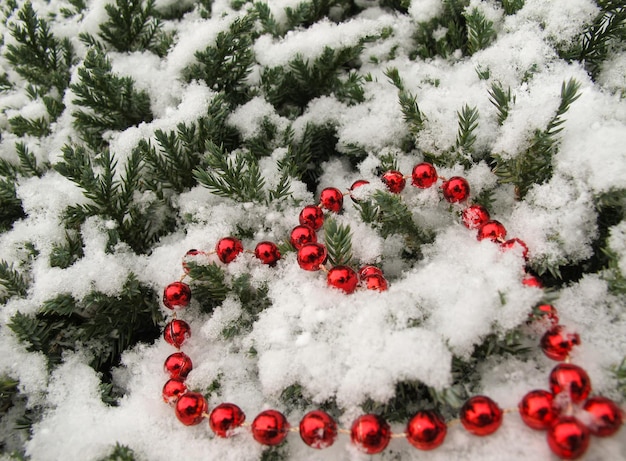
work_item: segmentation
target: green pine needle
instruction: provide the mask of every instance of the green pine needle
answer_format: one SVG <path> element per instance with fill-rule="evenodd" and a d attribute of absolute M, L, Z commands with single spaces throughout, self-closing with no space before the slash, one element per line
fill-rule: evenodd
<path fill-rule="evenodd" d="M 473 8 L 469 14 L 466 11 L 465 15 L 467 31 L 467 52 L 471 55 L 487 47 L 495 37 L 496 33 L 493 27 L 493 22 L 486 19 L 483 13 L 478 10 L 478 8 Z"/>
<path fill-rule="evenodd" d="M 324 238 L 328 254 L 328 260 L 332 266 L 345 265 L 350 265 L 352 258 L 352 245 L 351 241 L 352 237 L 351 230 L 349 225 L 338 224 L 337 220 L 332 218 L 326 218 L 324 225 Z"/>
<path fill-rule="evenodd" d="M 510 106 L 515 103 L 515 97 L 511 93 L 510 87 L 505 91 L 500 83 L 493 82 L 489 91 L 490 101 L 496 108 L 498 115 L 497 117 L 499 126 L 502 126 L 509 114 Z"/>
<path fill-rule="evenodd" d="M 22 274 L 13 268 L 14 267 L 2 259 L 0 262 L 0 303 L 6 303 L 7 300 L 14 296 L 22 297 L 26 296 L 29 284 Z"/>
<path fill-rule="evenodd" d="M 475 131 L 478 126 L 478 121 L 479 115 L 477 107 L 471 107 L 465 104 L 460 112 L 457 112 L 458 120 L 458 129 L 456 143 L 456 147 L 464 151 L 471 152 L 476 139 Z"/>

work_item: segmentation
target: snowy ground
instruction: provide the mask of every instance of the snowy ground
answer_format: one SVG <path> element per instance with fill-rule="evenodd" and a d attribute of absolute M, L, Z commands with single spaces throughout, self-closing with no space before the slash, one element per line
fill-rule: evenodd
<path fill-rule="evenodd" d="M 279 39 L 263 36 L 255 44 L 257 65 L 248 79 L 255 84 L 263 67 L 284 64 L 297 53 L 313 59 L 327 46 L 356 44 L 359 39 L 392 27 L 392 37 L 366 44 L 360 73 L 367 75 L 364 103 L 348 107 L 332 96 L 317 98 L 293 124 L 298 134 L 309 121 L 327 121 L 338 127 L 340 150 L 355 142 L 371 153 L 356 172 L 338 160 L 326 163 L 320 187 L 346 188 L 359 177 L 376 183 L 375 170 L 381 152 L 396 153 L 403 173 L 422 160 L 421 151 L 442 152 L 455 144 L 457 113 L 465 103 L 478 108 L 480 115 L 476 145 L 511 157 L 524 148 L 535 129 L 544 127 L 558 106 L 561 83 L 573 78 L 581 84 L 581 96 L 568 111 L 551 181 L 532 189 L 524 201 L 515 202 L 511 187 L 499 187 L 492 215 L 505 224 L 510 234 L 526 241 L 533 259 L 574 263 L 590 257 L 597 229 L 593 198 L 612 189 L 626 189 L 626 53 L 607 62 L 595 84 L 579 64 L 558 60 L 553 45 L 575 38 L 598 10 L 591 0 L 529 0 L 517 14 L 506 17 L 493 1 L 471 1 L 495 23 L 498 35 L 492 45 L 468 58 L 411 61 L 406 55 L 415 21 L 424 21 L 439 13 L 439 0 L 414 1 L 407 15 L 394 15 L 375 6 L 346 23 L 320 22 Z M 344 412 L 340 425 L 348 428 L 366 397 L 383 402 L 391 397 L 398 380 L 419 380 L 438 389 L 450 383 L 450 356 L 468 356 L 489 331 L 500 333 L 524 323 L 531 307 L 541 298 L 541 290 L 521 286 L 521 254 L 500 252 L 491 242 L 478 242 L 438 198 L 436 191 L 408 189 L 403 196 L 418 221 L 438 235 L 420 264 L 409 270 L 399 262 L 402 241 L 391 238 L 386 241 L 359 220 L 357 211 L 348 202 L 342 219 L 352 225 L 354 252 L 363 263 L 384 261 L 385 273 L 393 280 L 387 293 L 358 292 L 350 297 L 326 287 L 323 276 L 298 270 L 293 253 L 273 268 L 261 267 L 247 254 L 228 267 L 228 273 L 251 272 L 256 282 L 268 281 L 272 304 L 260 317 L 250 334 L 227 342 L 220 332 L 237 317 L 242 306 L 230 298 L 209 317 L 191 309 L 182 315 L 194 332 L 185 350 L 195 361 L 189 384 L 200 389 L 222 376 L 221 396 L 209 402 L 233 401 L 251 418 L 264 408 L 283 409 L 278 398 L 283 388 L 298 382 L 315 403 L 334 397 Z M 5 325 L 15 312 L 34 313 L 43 301 L 65 291 L 79 298 L 94 289 L 115 295 L 131 271 L 157 291 L 181 276 L 180 257 L 190 248 L 208 249 L 242 222 L 265 222 L 265 229 L 244 244 L 251 249 L 258 240 L 281 240 L 297 222 L 298 206 L 279 211 L 226 202 L 199 186 L 179 197 L 182 220 L 177 232 L 161 241 L 150 256 L 137 256 L 122 246 L 113 254 L 105 253 L 107 222 L 90 218 L 82 228 L 86 256 L 67 269 L 51 268 L 48 260 L 54 244 L 65 239 L 60 215 L 68 205 L 85 202 L 80 189 L 52 170 L 43 177 L 20 180 L 17 191 L 28 216 L 0 237 L 0 251 L 3 260 L 20 262 L 27 241 L 40 251 L 32 266 L 33 282 L 27 298 L 10 300 L 0 311 L 0 373 L 16 378 L 32 406 L 43 405 L 48 409 L 25 446 L 32 460 L 95 460 L 106 455 L 116 442 L 129 446 L 139 458 L 152 461 L 178 459 L 259 460 L 263 448 L 244 432 L 229 440 L 214 439 L 206 425 L 184 428 L 161 398 L 162 364 L 172 348 L 161 339 L 126 352 L 115 379 L 127 392 L 117 407 L 108 407 L 100 401 L 99 382 L 85 354 L 70 355 L 49 375 L 41 355 L 26 352 Z M 203 83 L 183 83 L 180 72 L 238 16 L 226 0 L 215 0 L 211 20 L 192 12 L 165 26 L 177 32 L 177 39 L 165 59 L 150 53 L 108 53 L 115 72 L 134 77 L 137 87 L 149 91 L 154 121 L 110 135 L 111 149 L 122 163 L 139 140 L 201 116 L 215 93 Z M 582 344 L 571 358 L 590 373 L 595 393 L 619 398 L 610 369 L 626 356 L 624 301 L 611 295 L 603 278 L 592 275 L 558 291 L 555 305 L 564 324 L 581 334 Z M 442 447 L 432 452 L 419 452 L 399 438 L 377 459 L 482 460 L 552 459 L 543 434 L 525 427 L 516 413 L 509 413 L 497 434 L 480 439 L 454 425 Z M 538 350 L 527 361 L 509 358 L 482 364 L 482 382 L 474 392 L 489 395 L 504 408 L 513 408 L 528 390 L 547 387 L 547 375 L 554 364 Z M 394 66 L 428 118 L 414 153 L 402 154 L 397 141 L 407 132 L 394 87 L 383 72 Z M 77 39 L 79 32 L 96 33 L 105 16 L 105 0 L 91 0 L 85 14 L 51 21 L 53 33 L 71 39 L 80 57 L 87 51 Z M 47 138 L 26 140 L 39 159 L 56 163 L 69 136 L 77 137 L 71 122 L 72 96 L 68 90 L 64 98 L 67 108 Z M 288 124 L 261 95 L 236 110 L 229 121 L 245 136 L 253 137 L 265 116 L 284 128 Z M 345 434 L 326 452 L 308 449 L 294 432 L 288 438 L 289 459 L 371 459 L 353 448 Z M 17 114 L 33 117 L 46 109 L 28 100 L 23 86 L 0 95 L 0 127 Z M 626 459 L 626 430 L 612 438 L 593 439 L 586 460 Z M 500 127 L 487 91 L 492 80 L 512 89 L 516 101 L 506 122 Z M 496 177 L 482 163 L 463 173 L 462 166 L 440 170 L 441 176 L 466 175 L 474 195 L 496 183 Z M 621 255 L 621 272 L 626 273 L 625 224 L 613 228 L 612 248 Z M 2 131 L 0 157 L 14 159 L 15 135 Z M 34 7 L 42 14 L 57 12 L 66 2 L 35 0 Z M 261 165 L 268 179 L 274 176 L 279 152 Z M 293 184 L 294 195 L 311 204 L 315 198 L 300 184 Z M 269 1 L 278 19 L 285 6 L 298 4 L 296 0 Z M 489 81 L 479 79 L 476 68 L 489 68 Z M 408 319 L 424 319 L 420 327 L 407 327 Z M 302 410 L 292 409 L 289 418 L 295 425 Z M 259 353 L 255 358 L 245 352 L 252 346 Z M 5 44 L 13 39 L 4 29 Z"/>

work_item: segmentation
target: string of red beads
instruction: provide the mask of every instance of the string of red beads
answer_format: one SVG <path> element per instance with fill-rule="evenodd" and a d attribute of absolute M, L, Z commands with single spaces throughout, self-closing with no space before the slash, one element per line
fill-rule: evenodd
<path fill-rule="evenodd" d="M 549 390 L 538 389 L 528 392 L 520 401 L 517 409 L 523 422 L 534 430 L 545 430 L 548 446 L 561 459 L 575 459 L 585 454 L 592 436 L 607 437 L 618 431 L 623 422 L 623 411 L 616 403 L 602 396 L 591 396 L 591 381 L 584 369 L 569 362 L 570 351 L 581 343 L 580 336 L 559 323 L 558 313 L 552 305 L 545 304 L 536 307 L 530 320 L 548 320 L 548 327 L 540 341 L 540 346 L 546 357 L 561 362 L 553 368 L 549 376 Z M 305 205 L 299 216 L 299 224 L 290 233 L 289 241 L 297 252 L 297 263 L 303 270 L 314 271 L 325 269 L 328 285 L 350 294 L 360 286 L 371 290 L 384 291 L 389 287 L 381 269 L 371 265 L 363 266 L 357 271 L 348 266 L 324 267 L 327 257 L 326 247 L 318 242 L 317 231 L 323 227 L 325 210 L 335 213 L 342 212 L 344 194 L 357 201 L 352 192 L 369 182 L 358 179 L 345 194 L 332 186 L 321 191 L 319 205 Z M 278 411 L 269 409 L 259 413 L 250 424 L 251 436 L 261 444 L 272 446 L 282 443 L 290 430 L 297 430 L 304 443 L 317 450 L 332 446 L 340 432 L 348 432 L 352 443 L 365 453 L 374 454 L 384 450 L 394 435 L 388 423 L 379 415 L 365 414 L 355 420 L 348 431 L 339 429 L 334 419 L 323 410 L 313 410 L 304 416 L 297 427 L 292 429 L 286 417 Z M 197 425 L 207 418 L 214 435 L 224 438 L 233 436 L 245 421 L 245 413 L 234 403 L 222 403 L 208 413 L 208 402 L 202 394 L 188 390 L 185 380 L 193 368 L 192 360 L 179 349 L 191 335 L 191 327 L 184 321 L 174 317 L 164 328 L 164 339 L 178 350 L 165 359 L 164 368 L 169 377 L 162 390 L 163 400 L 174 407 L 177 418 L 185 425 Z M 446 180 L 439 177 L 433 164 L 423 162 L 413 168 L 411 176 L 406 177 L 396 170 L 382 174 L 382 181 L 391 193 L 400 194 L 406 186 L 406 180 L 410 178 L 413 186 L 423 189 L 430 188 L 442 179 L 442 197 L 450 203 L 466 203 L 470 194 L 470 186 L 464 178 L 456 176 Z M 477 436 L 486 436 L 497 431 L 502 423 L 504 411 L 489 396 L 477 395 L 467 400 L 459 411 L 459 421 L 467 431 Z M 403 437 L 414 447 L 421 450 L 432 450 L 444 442 L 448 429 L 455 421 L 446 422 L 436 411 L 421 410 L 408 421 L 404 432 L 394 436 Z M 476 230 L 478 240 L 488 239 L 500 245 L 505 251 L 520 246 L 524 259 L 528 259 L 528 247 L 518 238 L 506 240 L 506 229 L 500 222 L 491 219 L 489 211 L 480 204 L 469 204 L 461 212 L 461 221 L 469 230 Z M 190 286 L 182 281 L 176 281 L 165 287 L 163 297 L 164 306 L 175 312 L 189 305 L 192 296 Z M 234 237 L 226 237 L 218 241 L 214 251 L 221 263 L 228 264 L 244 251 L 242 243 Z M 281 257 L 276 243 L 265 241 L 257 244 L 253 254 L 264 264 L 274 266 Z M 528 273 L 522 281 L 525 286 L 542 288 L 541 281 Z M 194 257 L 204 252 L 191 249 L 185 257 Z M 183 269 L 187 275 L 190 269 L 184 258 Z"/>

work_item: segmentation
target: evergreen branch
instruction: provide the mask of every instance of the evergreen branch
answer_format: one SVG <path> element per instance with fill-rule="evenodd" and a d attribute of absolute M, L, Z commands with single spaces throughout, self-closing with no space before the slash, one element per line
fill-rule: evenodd
<path fill-rule="evenodd" d="M 14 296 L 25 297 L 28 289 L 28 283 L 22 275 L 4 260 L 0 260 L 0 285 L 2 289 L 0 292 L 0 303 L 4 304 L 9 299 Z"/>
<path fill-rule="evenodd" d="M 54 244 L 50 256 L 50 267 L 58 267 L 64 269 L 70 266 L 85 255 L 83 249 L 84 245 L 79 233 L 75 233 L 66 231 L 65 236 L 66 240 L 65 244 Z"/>
<path fill-rule="evenodd" d="M 11 131 L 15 134 L 20 137 L 27 135 L 40 138 L 45 137 L 51 134 L 50 125 L 49 121 L 45 117 L 40 117 L 33 119 L 28 119 L 20 115 L 10 118 L 9 123 L 11 126 Z"/>
<path fill-rule="evenodd" d="M 444 0 L 442 3 L 442 10 L 440 15 L 428 21 L 419 22 L 414 38 L 416 44 L 416 48 L 413 54 L 426 59 L 438 56 L 446 58 L 454 53 L 456 50 L 467 51 L 467 44 L 468 34 L 465 15 L 464 14 L 466 7 L 470 4 L 469 0 Z M 435 31 L 445 30 L 445 34 L 442 38 Z"/>
<path fill-rule="evenodd" d="M 502 84 L 493 82 L 489 91 L 490 101 L 495 107 L 498 113 L 498 123 L 501 127 L 508 116 L 511 103 L 515 103 L 515 97 L 511 93 L 510 86 L 505 93 Z"/>
<path fill-rule="evenodd" d="M 522 199 L 534 184 L 541 184 L 551 179 L 553 166 L 552 159 L 558 148 L 558 139 L 557 135 L 561 132 L 564 121 L 563 117 L 573 102 L 577 100 L 580 95 L 578 92 L 580 85 L 575 79 L 562 83 L 560 103 L 555 115 L 549 122 L 545 130 L 537 130 L 530 145 L 525 151 L 510 159 L 504 159 L 499 155 L 493 155 L 496 165 L 493 172 L 498 176 L 501 183 L 511 183 L 515 185 L 517 197 Z"/>
<path fill-rule="evenodd" d="M 328 259 L 332 266 L 345 265 L 351 264 L 352 256 L 352 245 L 351 240 L 352 236 L 350 226 L 348 225 L 338 224 L 336 220 L 331 218 L 325 220 L 324 225 L 324 238 L 328 254 Z"/>
<path fill-rule="evenodd" d="M 17 196 L 14 179 L 0 179 L 0 232 L 10 229 L 13 223 L 19 219 L 24 218 L 25 216 L 21 201 Z M 6 166 L 6 163 L 0 162 L 0 166 Z"/>
<path fill-rule="evenodd" d="M 476 140 L 476 136 L 474 132 L 478 126 L 478 119 L 479 115 L 477 107 L 470 107 L 466 104 L 462 108 L 461 112 L 457 112 L 458 119 L 458 129 L 456 143 L 456 147 L 465 151 L 471 151 L 472 148 Z"/>
<path fill-rule="evenodd" d="M 196 80 L 202 80 L 206 82 L 208 87 L 224 93 L 230 102 L 237 104 L 245 102 L 248 98 L 245 80 L 250 72 L 254 63 L 253 36 L 255 18 L 253 14 L 235 19 L 227 31 L 220 32 L 217 36 L 214 46 L 209 46 L 203 51 L 196 52 L 195 57 L 198 62 L 191 65 L 184 72 L 184 77 L 187 81 Z"/>
<path fill-rule="evenodd" d="M 112 451 L 106 456 L 99 459 L 98 461 L 136 461 L 135 455 L 133 450 L 127 446 L 116 443 Z"/>
<path fill-rule="evenodd" d="M 44 161 L 43 168 L 39 168 L 35 155 L 29 151 L 28 147 L 21 141 L 15 144 L 17 154 L 20 161 L 21 173 L 25 176 L 34 176 L 41 177 L 50 167 L 49 163 L 45 162 Z"/>
<path fill-rule="evenodd" d="M 10 44 L 6 45 L 7 50 L 6 57 L 17 73 L 30 82 L 43 88 L 47 91 L 55 87 L 61 94 L 68 85 L 70 78 L 70 68 L 73 62 L 73 49 L 69 40 L 65 39 L 60 41 L 51 33 L 47 21 L 39 19 L 33 8 L 31 2 L 27 0 L 17 14 L 19 22 L 9 25 L 9 31 L 19 45 Z"/>
<path fill-rule="evenodd" d="M 286 170 L 281 171 L 281 175 L 279 181 L 273 189 L 268 190 L 267 194 L 267 198 L 266 202 L 268 205 L 272 203 L 276 203 L 290 196 L 291 196 L 291 176 L 289 170 L 285 169 Z"/>
<path fill-rule="evenodd" d="M 41 308 L 41 314 L 46 315 L 72 316 L 78 313 L 77 302 L 70 294 L 65 293 L 58 295 L 54 298 L 44 301 Z"/>
<path fill-rule="evenodd" d="M 278 23 L 275 18 L 270 9 L 268 4 L 257 0 L 254 4 L 254 9 L 255 13 L 262 25 L 263 32 L 271 35 L 275 38 L 282 37 L 286 32 Z"/>
<path fill-rule="evenodd" d="M 214 263 L 206 265 L 200 265 L 189 263 L 189 275 L 195 282 L 193 286 L 194 299 L 198 301 L 203 312 L 210 313 L 217 306 L 222 303 L 231 290 L 226 281 L 226 277 L 222 268 Z"/>
<path fill-rule="evenodd" d="M 0 92 L 6 92 L 12 89 L 13 88 L 13 84 L 12 83 L 9 79 L 7 72 L 0 74 Z"/>
<path fill-rule="evenodd" d="M 621 393 L 622 399 L 626 400 L 626 358 L 625 356 L 619 365 L 614 366 L 612 370 L 614 375 L 617 382 L 617 390 Z"/>
<path fill-rule="evenodd" d="M 399 102 L 405 122 L 409 125 L 409 130 L 412 135 L 415 136 L 423 129 L 425 117 L 422 112 L 421 112 L 417 103 L 417 97 L 405 89 L 404 83 L 401 78 L 397 69 L 395 68 L 388 68 L 385 72 L 385 74 L 393 85 L 398 89 L 398 94 Z"/>
<path fill-rule="evenodd" d="M 308 1 L 303 1 L 294 8 L 290 7 L 286 7 L 284 10 L 287 18 L 287 25 L 285 33 L 298 27 L 307 28 L 329 15 L 331 7 L 341 3 L 341 0 L 310 0 Z"/>
<path fill-rule="evenodd" d="M 205 157 L 206 169 L 196 168 L 193 173 L 198 182 L 210 190 L 213 194 L 223 197 L 228 197 L 239 202 L 257 202 L 265 199 L 263 188 L 265 181 L 260 172 L 257 159 L 248 152 L 236 151 L 233 158 L 228 156 L 222 148 L 207 140 L 207 153 Z"/>
<path fill-rule="evenodd" d="M 483 13 L 477 8 L 473 8 L 469 14 L 465 12 L 464 16 L 466 20 L 467 36 L 467 49 L 469 54 L 471 55 L 482 49 L 486 48 L 495 37 L 496 33 L 493 27 L 493 22 L 486 19 Z"/>
<path fill-rule="evenodd" d="M 149 95 L 144 91 L 136 91 L 132 77 L 120 77 L 112 73 L 112 67 L 107 57 L 102 51 L 92 47 L 87 53 L 82 66 L 78 69 L 79 83 L 69 85 L 76 97 L 73 102 L 92 111 L 79 110 L 72 113 L 75 118 L 74 124 L 86 141 L 95 147 L 101 146 L 103 133 L 108 130 L 122 130 L 145 121 L 149 122 L 153 118 L 150 106 Z"/>
<path fill-rule="evenodd" d="M 500 4 L 501 3 L 506 15 L 512 15 L 514 14 L 521 9 L 524 5 L 524 0 L 499 0 Z"/>
<path fill-rule="evenodd" d="M 15 334 L 20 341 L 28 344 L 26 349 L 31 352 L 43 352 L 48 360 L 49 365 L 54 365 L 61 362 L 61 357 L 62 349 L 67 349 L 72 350 L 74 345 L 67 341 L 66 335 L 73 333 L 64 322 L 59 320 L 45 319 L 36 316 L 26 315 L 19 312 L 13 315 L 7 325 Z"/>

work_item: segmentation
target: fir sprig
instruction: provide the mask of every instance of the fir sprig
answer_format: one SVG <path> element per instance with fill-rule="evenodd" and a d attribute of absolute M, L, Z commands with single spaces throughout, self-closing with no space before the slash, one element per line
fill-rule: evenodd
<path fill-rule="evenodd" d="M 194 280 L 193 287 L 194 298 L 199 302 L 202 312 L 209 313 L 225 299 L 231 289 L 226 280 L 226 275 L 223 268 L 214 263 L 204 265 L 200 265 L 191 263 L 188 265 L 189 269 L 188 275 Z"/>
<path fill-rule="evenodd" d="M 110 61 L 102 50 L 94 47 L 88 51 L 82 66 L 78 68 L 79 82 L 69 86 L 76 97 L 72 102 L 89 110 L 78 110 L 73 112 L 75 126 L 81 134 L 84 140 L 95 147 L 99 147 L 103 144 L 102 136 L 106 130 L 122 130 L 145 121 L 150 122 L 153 117 L 151 112 L 149 95 L 144 91 L 136 91 L 132 77 L 121 77 L 113 73 Z"/>
<path fill-rule="evenodd" d="M 41 87 L 47 92 L 54 87 L 60 94 L 68 86 L 70 78 L 70 68 L 73 63 L 73 47 L 68 39 L 59 40 L 51 33 L 47 21 L 38 17 L 30 1 L 26 1 L 17 14 L 19 22 L 8 25 L 10 32 L 18 43 L 18 45 L 6 44 L 6 57 L 9 62 L 19 74 L 33 84 Z"/>
<path fill-rule="evenodd" d="M 329 218 L 324 221 L 324 239 L 328 253 L 328 259 L 331 265 L 335 266 L 342 265 L 349 265 L 352 259 L 352 233 L 349 225 L 339 224 L 336 219 Z"/>
<path fill-rule="evenodd" d="M 506 91 L 505 91 L 501 84 L 497 82 L 493 82 L 489 91 L 490 101 L 493 104 L 497 111 L 498 124 L 501 126 L 508 117 L 511 104 L 515 102 L 515 96 L 511 94 L 511 90 L 509 86 Z"/>
<path fill-rule="evenodd" d="M 26 296 L 29 284 L 25 277 L 11 265 L 7 262 L 3 260 L 0 260 L 0 287 L 3 287 L 0 291 L 0 303 L 4 303 L 9 299 L 14 296 L 22 297 Z"/>
<path fill-rule="evenodd" d="M 467 52 L 471 55 L 487 47 L 494 38 L 496 34 L 493 26 L 493 22 L 487 19 L 481 11 L 477 8 L 473 8 L 470 12 L 465 11 L 464 16 L 466 20 L 467 36 Z"/>
<path fill-rule="evenodd" d="M 494 155 L 496 165 L 494 172 L 502 183 L 510 183 L 515 185 L 518 198 L 523 198 L 531 187 L 535 184 L 541 184 L 551 179 L 553 166 L 552 159 L 558 148 L 558 135 L 562 130 L 565 121 L 563 117 L 572 103 L 578 99 L 580 85 L 574 78 L 562 83 L 560 104 L 554 116 L 544 130 L 537 130 L 530 145 L 525 151 L 510 159 L 505 159 L 499 155 Z"/>
<path fill-rule="evenodd" d="M 524 5 L 524 0 L 499 0 L 499 1 L 502 5 L 503 8 L 506 15 L 512 15 L 514 14 L 521 9 Z"/>
<path fill-rule="evenodd" d="M 385 71 L 385 74 L 391 82 L 398 90 L 398 98 L 405 122 L 408 124 L 410 133 L 415 136 L 423 129 L 425 118 L 417 103 L 417 97 L 407 90 L 396 68 L 390 68 Z"/>
<path fill-rule="evenodd" d="M 478 109 L 465 104 L 459 113 L 457 111 L 458 121 L 458 129 L 456 141 L 456 146 L 457 148 L 467 152 L 471 152 L 476 139 L 475 131 L 478 126 L 478 120 L 479 116 Z"/>
<path fill-rule="evenodd" d="M 43 162 L 40 166 L 35 156 L 28 148 L 24 142 L 17 142 L 15 145 L 17 154 L 20 161 L 20 174 L 27 177 L 34 176 L 41 177 L 50 168 L 50 164 L 47 162 Z"/>
<path fill-rule="evenodd" d="M 17 194 L 14 180 L 11 178 L 7 179 L 0 179 L 0 232 L 3 232 L 11 228 L 14 222 L 26 216 L 25 215 L 21 201 L 17 196 Z"/>
<path fill-rule="evenodd" d="M 58 267 L 63 269 L 69 267 L 85 255 L 83 249 L 84 245 L 82 239 L 79 233 L 70 230 L 66 230 L 65 238 L 65 242 L 61 244 L 54 244 L 50 256 L 50 263 L 51 267 Z"/>
<path fill-rule="evenodd" d="M 414 54 L 425 59 L 432 58 L 438 55 L 446 58 L 453 54 L 456 50 L 467 51 L 467 40 L 468 34 L 464 12 L 466 8 L 469 4 L 469 0 L 444 0 L 442 3 L 442 10 L 440 15 L 428 21 L 418 23 L 417 31 L 414 36 L 416 47 Z M 445 35 L 441 37 L 435 31 L 445 31 Z"/>

